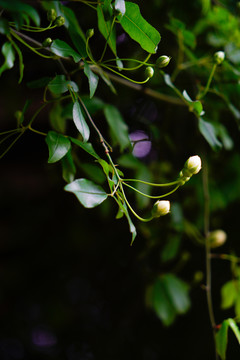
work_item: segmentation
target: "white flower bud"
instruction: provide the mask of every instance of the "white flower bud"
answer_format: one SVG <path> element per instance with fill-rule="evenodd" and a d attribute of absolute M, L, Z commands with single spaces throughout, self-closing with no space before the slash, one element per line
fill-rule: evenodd
<path fill-rule="evenodd" d="M 145 70 L 145 74 L 148 78 L 152 78 L 154 74 L 154 69 L 152 67 L 148 66 Z"/>
<path fill-rule="evenodd" d="M 197 155 L 193 156 L 191 156 L 186 162 L 182 171 L 184 177 L 190 177 L 193 175 L 197 174 L 201 169 L 201 158 Z"/>
<path fill-rule="evenodd" d="M 219 247 L 221 246 L 225 243 L 227 239 L 227 234 L 222 230 L 220 229 L 218 230 L 213 231 L 209 234 L 208 239 L 209 243 L 212 249 L 213 248 Z"/>
<path fill-rule="evenodd" d="M 159 57 L 156 62 L 156 66 L 159 68 L 163 68 L 167 66 L 169 63 L 171 59 L 171 58 L 165 55 L 163 55 Z"/>
<path fill-rule="evenodd" d="M 225 53 L 223 51 L 219 51 L 214 54 L 214 59 L 215 63 L 219 65 L 224 61 L 225 57 Z"/>
<path fill-rule="evenodd" d="M 153 207 L 152 212 L 152 216 L 155 218 L 166 215 L 170 212 L 170 201 L 166 200 L 160 200 L 156 201 Z"/>

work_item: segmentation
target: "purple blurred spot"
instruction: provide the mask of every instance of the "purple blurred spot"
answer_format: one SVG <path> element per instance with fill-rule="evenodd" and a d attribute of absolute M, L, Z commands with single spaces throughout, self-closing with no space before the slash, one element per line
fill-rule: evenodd
<path fill-rule="evenodd" d="M 40 328 L 34 328 L 32 332 L 32 341 L 34 345 L 41 347 L 48 348 L 53 346 L 56 345 L 57 341 L 57 339 L 55 335 L 51 332 L 48 330 Z"/>
<path fill-rule="evenodd" d="M 133 150 L 132 152 L 134 156 L 138 158 L 142 158 L 146 156 L 150 153 L 152 145 L 147 134 L 143 131 L 141 130 L 137 130 L 135 131 L 129 135 L 131 142 L 132 142 Z"/>
<path fill-rule="evenodd" d="M 120 34 L 117 38 L 117 45 L 119 45 L 123 43 L 124 43 L 127 38 L 126 34 L 124 33 Z"/>

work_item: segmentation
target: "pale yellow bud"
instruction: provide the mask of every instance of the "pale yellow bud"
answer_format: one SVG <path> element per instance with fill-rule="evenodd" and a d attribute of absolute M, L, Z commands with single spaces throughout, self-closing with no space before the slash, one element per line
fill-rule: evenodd
<path fill-rule="evenodd" d="M 186 177 L 190 177 L 193 175 L 197 174 L 201 169 L 201 158 L 197 155 L 193 156 L 191 156 L 186 162 L 182 171 L 183 175 Z"/>
<path fill-rule="evenodd" d="M 160 200 L 156 201 L 153 207 L 152 212 L 152 216 L 155 218 L 166 215 L 170 212 L 170 201 L 166 200 Z"/>
<path fill-rule="evenodd" d="M 209 233 L 208 240 L 211 247 L 212 248 L 220 247 L 221 246 L 226 242 L 227 238 L 227 234 L 223 230 L 219 229 L 220 230 L 216 230 Z"/>

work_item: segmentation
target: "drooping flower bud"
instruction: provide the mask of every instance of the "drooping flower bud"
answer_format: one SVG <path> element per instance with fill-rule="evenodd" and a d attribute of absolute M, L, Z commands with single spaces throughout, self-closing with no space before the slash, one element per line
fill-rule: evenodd
<path fill-rule="evenodd" d="M 169 63 L 171 59 L 171 58 L 165 55 L 163 55 L 159 57 L 156 62 L 156 66 L 159 68 L 163 68 L 167 66 Z"/>
<path fill-rule="evenodd" d="M 145 74 L 147 77 L 148 78 L 152 78 L 154 74 L 154 69 L 152 67 L 148 66 L 145 70 Z"/>
<path fill-rule="evenodd" d="M 65 18 L 62 16 L 58 16 L 55 21 L 54 24 L 59 27 L 63 25 L 64 25 L 65 21 Z"/>
<path fill-rule="evenodd" d="M 167 215 L 170 211 L 170 201 L 166 200 L 157 200 L 154 205 L 152 210 L 152 214 L 153 218 L 157 218 L 161 216 Z"/>
<path fill-rule="evenodd" d="M 211 247 L 212 248 L 220 247 L 221 246 L 226 242 L 227 238 L 227 234 L 223 230 L 219 229 L 220 230 L 216 230 L 209 233 L 208 240 Z"/>
<path fill-rule="evenodd" d="M 86 37 L 89 38 L 93 37 L 94 35 L 94 29 L 92 28 L 90 29 L 88 29 L 86 33 Z"/>
<path fill-rule="evenodd" d="M 217 65 L 219 65 L 224 61 L 225 57 L 225 53 L 223 51 L 219 51 L 215 53 L 214 56 L 214 60 Z"/>
<path fill-rule="evenodd" d="M 47 17 L 50 22 L 52 22 L 57 18 L 57 14 L 56 10 L 52 8 L 53 9 L 49 9 L 47 13 Z"/>
<path fill-rule="evenodd" d="M 183 177 L 190 177 L 193 175 L 197 174 L 201 169 L 201 158 L 197 155 L 193 156 L 191 156 L 185 163 L 184 167 L 182 170 Z"/>
<path fill-rule="evenodd" d="M 53 40 L 49 37 L 45 39 L 42 44 L 43 47 L 47 47 L 51 45 L 52 41 Z"/>

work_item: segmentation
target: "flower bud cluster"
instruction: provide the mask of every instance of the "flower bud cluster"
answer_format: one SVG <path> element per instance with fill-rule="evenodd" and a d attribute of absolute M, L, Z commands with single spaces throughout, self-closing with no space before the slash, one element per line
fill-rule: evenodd
<path fill-rule="evenodd" d="M 201 158 L 197 155 L 189 157 L 189 158 L 185 163 L 183 168 L 179 175 L 179 177 L 181 181 L 181 185 L 183 185 L 189 180 L 191 176 L 197 174 L 201 169 Z"/>
<path fill-rule="evenodd" d="M 170 202 L 167 200 L 160 200 L 156 201 L 153 207 L 152 212 L 152 216 L 153 218 L 157 218 L 161 216 L 167 215 L 170 211 Z"/>
<path fill-rule="evenodd" d="M 54 24 L 59 27 L 63 25 L 64 25 L 65 21 L 65 18 L 62 16 L 58 16 L 55 20 Z"/>
<path fill-rule="evenodd" d="M 50 22 L 52 22 L 57 18 L 57 14 L 55 9 L 51 8 L 52 9 L 49 9 L 47 13 L 47 17 Z"/>

